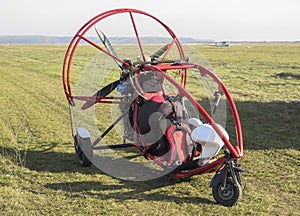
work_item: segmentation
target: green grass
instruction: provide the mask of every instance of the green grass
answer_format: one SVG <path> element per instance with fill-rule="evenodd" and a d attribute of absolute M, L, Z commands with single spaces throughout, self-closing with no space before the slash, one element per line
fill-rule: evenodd
<path fill-rule="evenodd" d="M 291 102 L 300 98 L 300 44 L 246 44 L 227 48 L 211 47 L 204 45 L 195 45 L 196 49 L 207 58 L 220 78 L 223 80 L 236 102 L 242 122 L 245 147 L 245 157 L 239 161 L 247 171 L 243 176 L 244 189 L 242 198 L 236 206 L 228 208 L 215 204 L 209 186 L 213 174 L 195 176 L 188 182 L 178 180 L 165 176 L 151 181 L 141 182 L 122 181 L 109 176 L 94 167 L 82 168 L 76 164 L 69 122 L 68 106 L 62 89 L 61 72 L 66 46 L 0 45 L 0 111 L 0 184 L 1 188 L 0 207 L 1 215 L 178 215 L 300 215 L 299 201 L 300 181 L 299 177 L 300 139 L 300 105 Z M 79 61 L 85 61 L 85 56 L 79 57 Z"/>

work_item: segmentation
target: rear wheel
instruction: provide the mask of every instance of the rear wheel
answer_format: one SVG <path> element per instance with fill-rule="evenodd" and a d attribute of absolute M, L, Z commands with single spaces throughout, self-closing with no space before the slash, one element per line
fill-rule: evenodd
<path fill-rule="evenodd" d="M 76 136 L 74 140 L 75 148 L 76 158 L 80 166 L 85 167 L 87 167 L 91 166 L 92 163 L 90 161 L 84 153 L 80 146 L 79 146 Z"/>
<path fill-rule="evenodd" d="M 241 185 L 237 182 L 235 185 L 234 183 L 231 177 L 226 180 L 225 187 L 223 182 L 222 181 L 214 187 L 212 188 L 212 192 L 213 196 L 217 203 L 218 203 L 224 206 L 230 207 L 237 204 L 238 200 L 241 198 L 242 194 L 242 190 Z"/>

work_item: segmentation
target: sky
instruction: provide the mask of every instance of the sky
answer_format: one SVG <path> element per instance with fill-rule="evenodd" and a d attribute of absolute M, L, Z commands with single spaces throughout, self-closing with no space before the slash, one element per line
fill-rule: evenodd
<path fill-rule="evenodd" d="M 73 36 L 78 30 L 83 25 L 91 18 L 107 10 L 118 8 L 132 8 L 141 10 L 154 15 L 165 23 L 180 37 L 191 37 L 197 39 L 202 39 L 240 41 L 246 40 L 253 41 L 275 41 L 300 40 L 300 0 L 294 0 L 208 0 L 204 1 L 200 0 L 153 0 L 149 1 L 135 0 L 88 0 L 84 1 L 72 0 L 53 0 L 49 1 L 41 0 L 0 0 L 0 35 L 34 35 L 57 36 Z"/>

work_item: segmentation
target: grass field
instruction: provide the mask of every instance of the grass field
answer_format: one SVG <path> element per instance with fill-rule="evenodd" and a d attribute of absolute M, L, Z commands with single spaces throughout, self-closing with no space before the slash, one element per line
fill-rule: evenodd
<path fill-rule="evenodd" d="M 83 168 L 76 164 L 69 122 L 68 106 L 63 91 L 61 77 L 61 72 L 66 46 L 8 45 L 0 45 L 0 165 L 0 184 L 1 188 L 0 209 L 2 215 L 188 215 L 300 215 L 300 140 L 300 104 L 293 101 L 300 99 L 300 44 L 245 44 L 228 48 L 211 47 L 204 45 L 195 45 L 196 49 L 207 58 L 227 87 L 235 100 L 239 111 L 243 129 L 245 148 L 245 157 L 239 161 L 247 171 L 243 176 L 243 197 L 235 207 L 228 208 L 215 204 L 209 186 L 213 174 L 194 176 L 190 182 L 175 180 L 166 176 L 151 181 L 141 182 L 122 181 L 109 176 L 94 167 Z"/>

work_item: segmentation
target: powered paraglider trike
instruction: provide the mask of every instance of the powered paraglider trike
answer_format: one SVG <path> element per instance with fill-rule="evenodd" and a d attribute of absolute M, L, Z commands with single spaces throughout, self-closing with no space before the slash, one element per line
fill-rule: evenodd
<path fill-rule="evenodd" d="M 188 178 L 192 176 L 207 173 L 216 172 L 211 182 L 213 196 L 218 203 L 227 206 L 235 205 L 242 194 L 240 174 L 243 170 L 238 165 L 238 158 L 243 157 L 243 147 L 242 132 L 238 114 L 232 98 L 222 81 L 209 68 L 207 62 L 197 59 L 195 50 L 181 44 L 179 40 L 169 27 L 155 17 L 143 11 L 132 9 L 116 9 L 99 14 L 87 22 L 74 36 L 66 52 L 63 68 L 63 85 L 70 109 L 71 123 L 77 160 L 81 166 L 88 166 L 92 164 L 108 174 L 118 178 L 140 181 L 156 178 L 162 175 L 169 174 L 177 178 Z M 233 127 L 236 133 L 232 135 L 225 130 L 226 116 L 226 105 L 230 107 Z M 146 158 L 145 161 L 151 161 L 150 165 L 134 157 L 137 151 Z"/>

